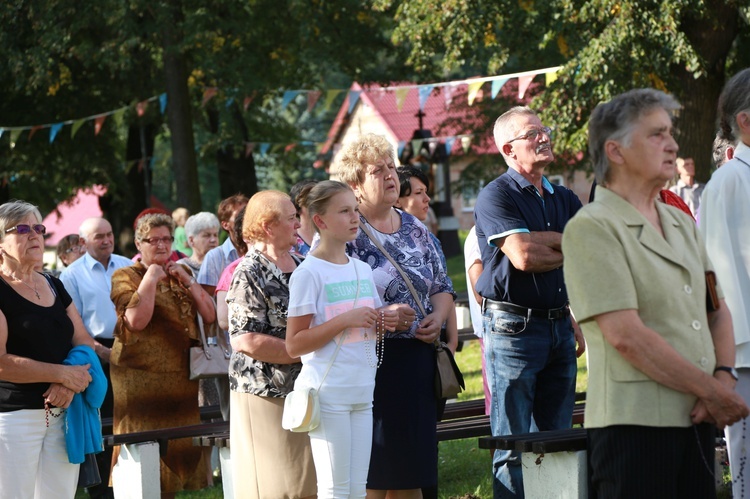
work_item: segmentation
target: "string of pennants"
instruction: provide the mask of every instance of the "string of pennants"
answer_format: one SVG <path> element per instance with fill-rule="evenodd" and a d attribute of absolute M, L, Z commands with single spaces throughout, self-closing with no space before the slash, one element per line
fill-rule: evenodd
<path fill-rule="evenodd" d="M 436 88 L 440 88 L 444 94 L 447 108 L 451 103 L 455 90 L 462 85 L 466 85 L 468 104 L 472 106 L 480 89 L 486 83 L 491 83 L 491 99 L 495 98 L 506 83 L 513 78 L 517 78 L 519 99 L 523 98 L 531 82 L 537 75 L 544 74 L 547 86 L 554 81 L 561 66 L 504 75 L 457 80 L 437 83 L 378 87 L 372 90 L 383 93 L 394 92 L 398 111 L 401 111 L 408 95 L 415 90 L 419 93 L 419 110 L 423 111 L 426 102 Z M 134 106 L 130 105 L 110 111 L 77 119 L 45 124 L 13 127 L 0 126 L 0 139 L 7 132 L 10 137 L 10 147 L 14 148 L 24 131 L 28 131 L 28 141 L 32 139 L 37 132 L 47 129 L 49 134 L 49 144 L 53 143 L 65 126 L 70 126 L 71 138 L 74 138 L 82 126 L 89 121 L 94 121 L 94 135 L 98 136 L 108 117 L 121 118 L 125 112 Z M 328 111 L 337 97 L 347 92 L 345 89 L 315 90 L 300 89 L 283 91 L 281 109 L 285 109 L 300 95 L 306 95 L 308 113 L 312 111 L 324 95 L 323 110 Z M 256 140 L 245 142 L 245 155 L 249 156 L 256 149 L 262 155 L 283 151 L 288 152 L 298 146 L 307 147 L 315 147 L 316 152 L 321 152 L 327 142 L 302 141 L 287 143 L 281 143 Z M 411 140 L 413 149 L 419 151 L 425 140 L 431 148 L 441 142 L 445 143 L 447 155 L 451 153 L 456 140 L 460 142 L 464 151 L 468 150 L 473 134 L 460 135 Z M 151 103 L 158 102 L 161 114 L 164 114 L 167 106 L 167 94 L 163 93 L 136 103 L 135 108 L 138 117 L 143 116 Z M 205 107 L 220 92 L 218 86 L 204 89 L 201 106 Z M 350 114 L 359 100 L 362 90 L 348 90 L 348 110 Z M 255 96 L 255 94 L 243 98 L 243 107 L 246 111 Z M 234 103 L 234 97 L 228 97 L 225 103 L 228 108 Z M 398 146 L 400 155 L 407 142 L 402 140 Z"/>

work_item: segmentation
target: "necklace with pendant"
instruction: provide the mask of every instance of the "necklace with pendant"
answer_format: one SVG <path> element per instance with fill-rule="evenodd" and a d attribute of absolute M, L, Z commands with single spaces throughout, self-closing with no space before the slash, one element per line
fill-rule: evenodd
<path fill-rule="evenodd" d="M 12 273 L 8 273 L 4 270 L 2 270 L 2 272 L 5 276 L 10 278 L 13 280 L 19 281 L 34 292 L 35 295 L 38 300 L 42 300 L 39 293 L 35 282 L 33 287 L 27 283 L 22 279 L 17 277 L 13 274 Z M 32 283 L 33 281 L 33 275 L 32 277 Z"/>

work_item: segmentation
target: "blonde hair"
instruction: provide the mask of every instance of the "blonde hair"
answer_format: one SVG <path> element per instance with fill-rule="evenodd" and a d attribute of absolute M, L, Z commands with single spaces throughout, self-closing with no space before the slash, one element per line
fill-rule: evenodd
<path fill-rule="evenodd" d="M 334 170 L 339 179 L 343 182 L 350 185 L 358 185 L 363 182 L 366 165 L 370 164 L 374 164 L 385 159 L 389 159 L 393 160 L 395 155 L 393 147 L 384 136 L 370 133 L 362 136 L 357 140 L 346 145 L 342 149 L 338 154 Z"/>
<path fill-rule="evenodd" d="M 42 223 L 42 218 L 41 214 L 36 206 L 27 202 L 20 200 L 12 200 L 0 205 L 0 241 L 3 240 L 6 234 L 6 230 L 16 225 L 30 214 L 34 215 L 38 223 Z"/>
<path fill-rule="evenodd" d="M 166 227 L 170 230 L 170 235 L 174 235 L 175 222 L 168 214 L 155 213 L 157 214 L 147 214 L 138 219 L 135 232 L 135 238 L 139 241 L 143 240 L 153 228 L 160 227 Z"/>
<path fill-rule="evenodd" d="M 267 242 L 267 236 L 263 225 L 278 221 L 282 213 L 283 201 L 292 201 L 289 195 L 280 191 L 274 190 L 265 190 L 257 193 L 251 197 L 245 208 L 245 213 L 242 228 L 242 235 L 245 240 Z"/>
<path fill-rule="evenodd" d="M 183 226 L 186 222 L 186 221 L 190 215 L 189 211 L 183 207 L 177 207 L 172 213 L 172 217 L 178 226 Z"/>
<path fill-rule="evenodd" d="M 342 192 L 353 192 L 349 186 L 341 182 L 332 180 L 328 180 L 317 183 L 307 194 L 305 206 L 308 210 L 311 220 L 315 214 L 324 215 L 327 210 L 331 200 L 334 196 Z M 315 231 L 320 232 L 317 224 L 313 223 Z"/>

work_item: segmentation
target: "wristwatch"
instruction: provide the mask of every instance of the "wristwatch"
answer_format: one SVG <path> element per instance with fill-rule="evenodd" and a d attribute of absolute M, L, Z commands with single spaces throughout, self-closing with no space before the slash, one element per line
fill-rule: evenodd
<path fill-rule="evenodd" d="M 714 374 L 718 371 L 724 371 L 730 374 L 735 380 L 736 381 L 738 381 L 738 374 L 735 368 L 726 366 L 716 366 L 714 370 Z"/>

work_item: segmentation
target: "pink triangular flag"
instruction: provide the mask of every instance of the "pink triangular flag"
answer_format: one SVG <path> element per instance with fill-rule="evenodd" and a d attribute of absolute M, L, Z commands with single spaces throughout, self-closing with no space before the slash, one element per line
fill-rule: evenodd
<path fill-rule="evenodd" d="M 254 143 L 248 142 L 249 143 L 245 143 L 245 156 L 246 158 L 250 156 L 252 152 L 254 147 Z"/>
<path fill-rule="evenodd" d="M 525 76 L 519 77 L 518 88 L 518 98 L 523 99 L 526 92 L 535 75 L 527 75 Z"/>
<path fill-rule="evenodd" d="M 41 125 L 37 125 L 32 127 L 29 133 L 28 140 L 29 141 L 33 138 L 34 134 L 39 130 L 43 128 L 43 126 Z"/>
<path fill-rule="evenodd" d="M 312 110 L 322 94 L 321 91 L 310 90 L 307 95 L 307 110 L 309 114 Z"/>
<path fill-rule="evenodd" d="M 204 107 L 212 98 L 216 96 L 218 92 L 218 88 L 214 87 L 209 87 L 211 88 L 208 88 L 204 91 L 201 106 Z"/>
<path fill-rule="evenodd" d="M 136 105 L 136 109 L 138 117 L 142 117 L 145 113 L 146 110 L 148 106 L 148 102 L 149 101 L 146 100 L 139 102 Z"/>
<path fill-rule="evenodd" d="M 100 132 L 105 121 L 107 117 L 106 115 L 103 115 L 96 118 L 95 119 L 95 123 L 94 127 L 95 131 L 95 137 Z"/>

